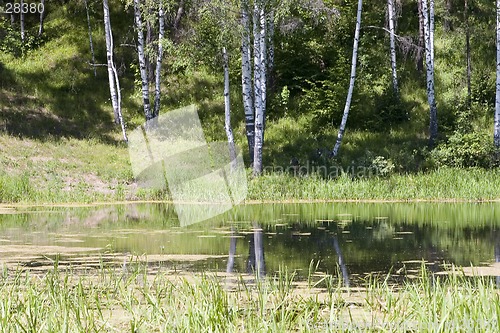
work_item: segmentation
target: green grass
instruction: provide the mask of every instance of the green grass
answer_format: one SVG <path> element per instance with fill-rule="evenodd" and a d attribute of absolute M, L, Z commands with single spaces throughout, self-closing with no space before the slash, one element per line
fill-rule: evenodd
<path fill-rule="evenodd" d="M 500 199 L 500 190 L 497 185 L 500 174 L 500 170 L 441 168 L 433 171 L 411 174 L 394 174 L 386 177 L 352 178 L 350 174 L 346 173 L 335 179 L 327 180 L 315 175 L 298 177 L 287 174 L 272 174 L 251 180 L 249 190 L 249 198 L 256 200 L 270 200 L 274 201 L 299 199 L 306 200 L 448 200 L 468 200 L 475 201 Z"/>
<path fill-rule="evenodd" d="M 424 268 L 415 279 L 408 280 L 399 286 L 390 285 L 384 280 L 368 276 L 363 288 L 346 289 L 340 286 L 337 276 L 323 275 L 300 282 L 285 271 L 257 280 L 232 277 L 181 275 L 170 272 L 162 272 L 151 275 L 141 268 L 129 274 L 105 268 L 83 274 L 70 270 L 63 271 L 56 266 L 46 273 L 12 272 L 3 271 L 0 281 L 0 331 L 5 332 L 216 332 L 289 332 L 386 331 L 426 331 L 430 332 L 461 331 L 496 332 L 499 324 L 500 300 L 493 278 L 467 278 L 454 268 L 449 276 L 431 276 Z"/>
<path fill-rule="evenodd" d="M 23 139 L 0 134 L 0 146 L 4 153 L 0 157 L 0 203 L 57 203 L 135 200 L 169 200 L 168 192 L 142 189 L 135 183 L 131 169 L 126 144 L 112 144 L 96 139 L 79 140 L 71 138 L 38 140 Z M 249 174 L 248 200 L 266 201 L 299 200 L 463 200 L 477 201 L 500 199 L 500 190 L 497 183 L 500 178 L 500 170 L 496 169 L 487 170 L 478 168 L 463 169 L 442 167 L 431 171 L 405 174 L 391 173 L 387 176 L 356 177 L 352 178 L 352 169 L 341 168 L 332 164 L 318 173 L 294 176 L 287 172 L 272 172 L 261 177 L 252 179 Z M 330 173 L 337 177 L 330 179 L 324 176 Z M 355 175 L 361 170 L 356 168 Z"/>

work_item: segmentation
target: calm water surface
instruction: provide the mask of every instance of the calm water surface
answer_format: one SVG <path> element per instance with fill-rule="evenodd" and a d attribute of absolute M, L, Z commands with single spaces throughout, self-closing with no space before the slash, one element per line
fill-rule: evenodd
<path fill-rule="evenodd" d="M 440 271 L 444 262 L 465 266 L 485 266 L 500 260 L 500 203 L 475 204 L 427 203 L 405 204 L 363 204 L 318 203 L 312 204 L 269 204 L 241 206 L 226 214 L 205 222 L 187 227 L 180 227 L 172 206 L 165 204 L 135 204 L 111 206 L 14 208 L 0 210 L 0 261 L 3 266 L 11 267 L 18 266 L 42 270 L 51 266 L 56 258 L 64 265 L 89 269 L 105 263 L 125 264 L 135 260 L 147 261 L 154 269 L 176 269 L 192 271 L 208 271 L 245 273 L 260 265 L 267 275 L 286 267 L 287 271 L 295 271 L 302 277 L 307 275 L 312 262 L 318 272 L 335 273 L 338 269 L 351 281 L 360 280 L 369 273 L 408 272 L 419 267 L 423 258 L 431 270 Z"/>

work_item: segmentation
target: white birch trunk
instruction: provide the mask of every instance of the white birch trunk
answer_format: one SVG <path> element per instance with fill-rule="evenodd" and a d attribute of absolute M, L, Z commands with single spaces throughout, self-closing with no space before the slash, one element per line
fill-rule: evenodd
<path fill-rule="evenodd" d="M 153 117 L 158 117 L 160 111 L 161 89 L 161 72 L 163 53 L 163 47 L 162 43 L 164 38 L 164 14 L 162 2 L 160 0 L 159 5 L 159 25 L 158 46 L 158 50 L 156 66 L 155 87 L 155 93 L 154 108 Z"/>
<path fill-rule="evenodd" d="M 226 268 L 226 273 L 232 273 L 234 268 L 234 263 L 236 252 L 236 246 L 237 236 L 233 228 L 231 231 L 230 239 L 230 243 L 228 260 Z"/>
<path fill-rule="evenodd" d="M 434 20 L 433 18 L 429 17 L 430 11 L 428 7 L 427 0 L 422 0 L 422 7 L 424 23 L 425 52 L 426 61 L 427 85 L 427 92 L 428 102 L 430 109 L 430 125 L 429 132 L 430 134 L 429 143 L 432 148 L 437 138 L 437 109 L 435 97 L 434 77 L 434 73 L 433 48 L 431 36 L 432 35 L 430 30 L 431 24 Z"/>
<path fill-rule="evenodd" d="M 254 240 L 255 262 L 255 273 L 258 279 L 265 275 L 265 264 L 264 257 L 263 234 L 263 230 L 258 224 L 254 222 L 253 224 L 254 232 Z"/>
<path fill-rule="evenodd" d="M 267 16 L 265 10 L 265 5 L 263 0 L 261 4 L 260 15 L 260 31 L 259 35 L 260 41 L 260 55 L 261 77 L 261 85 L 260 89 L 261 93 L 262 123 L 262 145 L 264 144 L 265 124 L 265 120 L 267 100 L 267 73 L 268 63 L 267 59 L 268 55 L 267 50 L 267 24 Z"/>
<path fill-rule="evenodd" d="M 114 115 L 114 119 L 115 123 L 119 124 L 118 105 L 118 97 L 116 89 L 116 86 L 113 69 L 113 44 L 111 27 L 109 9 L 108 0 L 103 0 L 104 24 L 105 30 L 106 52 L 107 62 L 108 76 L 108 80 L 110 92 L 111 101 Z"/>
<path fill-rule="evenodd" d="M 95 54 L 93 45 L 92 32 L 91 24 L 90 20 L 89 11 L 87 0 L 84 1 L 86 12 L 88 27 L 89 39 L 91 55 L 92 59 L 92 63 L 94 75 L 95 77 L 97 76 L 95 62 Z M 115 116 L 115 124 L 118 120 Z"/>
<path fill-rule="evenodd" d="M 497 10 L 496 21 L 496 43 L 497 51 L 496 49 L 497 55 L 496 53 L 497 58 L 496 63 L 496 97 L 495 106 L 494 129 L 494 144 L 496 148 L 500 148 L 500 0 L 497 0 L 496 3 Z"/>
<path fill-rule="evenodd" d="M 139 65 L 141 80 L 141 85 L 143 101 L 144 113 L 147 122 L 153 118 L 151 111 L 149 95 L 149 83 L 146 65 L 144 47 L 144 40 L 143 25 L 141 17 L 140 6 L 140 0 L 134 0 L 134 9 L 135 23 L 137 31 L 138 37 L 137 45 Z"/>
<path fill-rule="evenodd" d="M 232 170 L 236 169 L 236 151 L 234 139 L 233 132 L 231 125 L 230 97 L 229 80 L 229 61 L 225 46 L 222 50 L 223 54 L 224 79 L 224 95 L 225 117 L 225 129 L 228 140 L 230 158 L 231 162 Z"/>
<path fill-rule="evenodd" d="M 44 25 L 45 7 L 45 0 L 41 0 L 41 4 L 44 9 L 42 12 L 40 12 L 39 28 L 38 33 L 38 37 L 41 37 L 44 31 Z"/>
<path fill-rule="evenodd" d="M 469 1 L 465 0 L 464 5 L 464 19 L 465 23 L 466 51 L 466 74 L 467 96 L 467 106 L 470 107 L 471 103 L 471 94 L 472 96 L 471 87 L 471 70 L 472 72 L 471 63 L 470 37 L 469 17 L 468 10 L 468 2 Z"/>
<path fill-rule="evenodd" d="M 357 55 L 360 36 L 361 21 L 362 7 L 362 0 L 358 0 L 357 16 L 354 41 L 353 45 L 353 49 L 351 71 L 350 82 L 343 115 L 336 143 L 332 152 L 332 157 L 336 157 L 340 148 L 344 133 L 350 108 L 355 81 L 356 74 L 357 60 Z"/>
<path fill-rule="evenodd" d="M 122 133 L 124 141 L 128 143 L 128 138 L 126 133 L 126 129 L 122 114 L 121 107 L 121 90 L 119 82 L 118 74 L 116 68 L 114 64 L 114 61 L 112 61 L 112 68 L 114 75 L 114 79 L 116 87 L 117 95 L 117 107 L 118 121 L 121 126 Z"/>
<path fill-rule="evenodd" d="M 399 88 L 398 84 L 396 58 L 395 39 L 395 35 L 394 12 L 394 0 L 388 0 L 388 17 L 389 21 L 390 41 L 390 51 L 391 65 L 392 73 L 393 89 L 395 94 L 399 96 Z"/>
<path fill-rule="evenodd" d="M 268 66 L 267 64 L 268 72 L 268 80 L 271 91 L 274 86 L 274 58 L 275 54 L 274 47 L 274 21 L 275 17 L 274 8 L 271 8 L 269 14 L 267 31 L 268 53 L 267 52 L 268 58 Z"/>
<path fill-rule="evenodd" d="M 255 134 L 255 129 L 254 104 L 252 92 L 252 82 L 251 57 L 250 34 L 250 24 L 248 10 L 248 0 L 242 0 L 242 18 L 241 16 L 242 24 L 242 93 L 245 116 L 245 121 L 246 133 L 249 150 L 250 162 L 253 163 L 254 156 Z"/>
<path fill-rule="evenodd" d="M 434 32 L 435 28 L 434 19 L 434 0 L 430 0 L 429 3 L 429 30 L 431 53 L 432 66 L 433 66 L 432 70 L 434 71 Z"/>
<path fill-rule="evenodd" d="M 261 29 L 260 24 L 261 20 L 260 17 L 262 4 L 262 0 L 255 0 L 254 3 L 253 28 L 254 40 L 254 97 L 255 119 L 255 143 L 254 148 L 253 171 L 254 176 L 260 175 L 263 169 L 262 160 L 263 134 L 263 118 L 262 95 L 262 70 L 261 61 L 262 57 L 261 52 L 261 35 L 260 37 Z"/>
<path fill-rule="evenodd" d="M 24 1 L 22 0 L 20 2 L 20 9 L 21 7 L 20 16 L 20 27 L 21 39 L 23 43 L 25 39 L 25 21 L 24 14 L 22 9 L 24 6 L 23 7 Z"/>
<path fill-rule="evenodd" d="M 125 125 L 123 119 L 121 109 L 121 97 L 120 86 L 117 72 L 114 64 L 113 57 L 113 41 L 108 2 L 107 0 L 103 0 L 104 21 L 105 29 L 106 48 L 107 54 L 108 78 L 110 89 L 110 93 L 112 102 L 113 110 L 115 117 L 115 122 L 120 123 L 123 137 L 125 142 L 128 142 Z"/>

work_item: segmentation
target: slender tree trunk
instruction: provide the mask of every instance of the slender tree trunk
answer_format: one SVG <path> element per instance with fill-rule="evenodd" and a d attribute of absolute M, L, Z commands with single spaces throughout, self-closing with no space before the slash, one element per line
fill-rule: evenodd
<path fill-rule="evenodd" d="M 470 107 L 471 101 L 472 92 L 471 91 L 471 72 L 472 70 L 471 65 L 471 61 L 470 38 L 469 18 L 468 9 L 468 2 L 469 1 L 465 0 L 464 13 L 465 28 L 466 46 L 466 73 L 467 95 L 467 106 Z"/>
<path fill-rule="evenodd" d="M 95 62 L 95 55 L 94 51 L 92 35 L 92 31 L 89 13 L 88 3 L 87 0 L 84 0 L 85 7 L 86 9 L 86 13 L 88 26 L 89 40 L 90 48 L 92 59 L 92 63 L 94 75 L 95 77 L 97 76 Z M 115 116 L 115 123 L 119 122 L 118 121 L 118 119 L 116 119 L 116 113 Z"/>
<path fill-rule="evenodd" d="M 342 141 L 346 126 L 347 120 L 349 113 L 355 81 L 356 75 L 357 59 L 357 55 L 360 36 L 361 23 L 362 7 L 362 0 L 358 0 L 357 16 L 356 23 L 355 33 L 353 46 L 352 63 L 351 69 L 350 82 L 347 96 L 343 115 L 336 143 L 331 154 L 333 158 L 336 157 L 338 153 Z"/>
<path fill-rule="evenodd" d="M 21 39 L 23 43 L 25 39 L 25 22 L 23 10 L 21 10 L 20 13 L 20 27 Z M 23 6 L 24 2 L 23 0 L 20 0 L 20 3 L 21 9 L 25 6 Z"/>
<path fill-rule="evenodd" d="M 400 95 L 399 94 L 399 90 L 397 74 L 396 58 L 395 39 L 395 35 L 394 12 L 394 0 L 388 0 L 387 7 L 388 5 L 389 32 L 390 30 L 390 49 L 391 65 L 392 73 L 393 89 L 396 96 Z"/>
<path fill-rule="evenodd" d="M 121 94 L 119 80 L 115 65 L 113 59 L 113 41 L 109 10 L 108 0 L 103 0 L 104 21 L 105 29 L 106 51 L 107 55 L 108 75 L 109 84 L 110 88 L 110 92 L 115 119 L 121 126 L 123 138 L 127 142 L 128 140 L 126 132 L 125 124 L 123 120 L 121 109 Z"/>
<path fill-rule="evenodd" d="M 443 28 L 445 32 L 449 32 L 453 30 L 453 28 L 451 20 L 451 16 L 452 4 L 451 0 L 445 0 L 445 15 L 443 21 Z"/>
<path fill-rule="evenodd" d="M 258 278 L 259 278 L 265 275 L 265 263 L 264 259 L 263 236 L 263 231 L 257 223 L 253 223 L 254 233 L 254 240 L 255 262 L 254 272 Z"/>
<path fill-rule="evenodd" d="M 145 59 L 144 44 L 144 38 L 143 25 L 141 16 L 140 5 L 140 0 L 134 0 L 134 9 L 135 23 L 137 31 L 138 36 L 137 45 L 139 65 L 141 80 L 144 113 L 146 121 L 151 120 L 153 117 L 151 110 L 149 95 L 149 84 L 146 63 Z"/>
<path fill-rule="evenodd" d="M 260 175 L 263 168 L 262 154 L 263 146 L 263 130 L 264 126 L 263 121 L 264 121 L 262 93 L 262 72 L 261 59 L 262 61 L 261 52 L 261 30 L 260 26 L 261 18 L 260 19 L 261 12 L 262 0 L 255 0 L 254 3 L 253 28 L 254 40 L 254 97 L 255 119 L 255 143 L 254 148 L 253 171 L 254 176 Z"/>
<path fill-rule="evenodd" d="M 39 28 L 38 33 L 38 37 L 41 37 L 44 31 L 44 26 L 45 8 L 45 0 L 41 0 L 41 2 L 40 2 L 44 9 L 42 12 L 40 12 Z"/>
<path fill-rule="evenodd" d="M 175 41 L 177 41 L 178 32 L 181 18 L 184 13 L 184 0 L 180 0 L 179 7 L 176 14 L 173 25 L 172 34 L 172 39 Z"/>
<path fill-rule="evenodd" d="M 433 25 L 434 18 L 429 14 L 433 14 L 433 10 L 427 7 L 427 0 L 422 0 L 422 8 L 424 16 L 425 51 L 426 58 L 427 86 L 427 92 L 428 102 L 430 109 L 430 128 L 429 130 L 430 134 L 429 143 L 431 147 L 434 146 L 438 134 L 437 111 L 435 96 L 434 78 L 434 74 L 433 41 L 432 37 L 433 35 L 430 30 Z M 431 0 L 431 8 L 433 5 L 433 0 Z"/>
<path fill-rule="evenodd" d="M 118 97 L 116 89 L 116 86 L 113 69 L 113 44 L 111 26 L 110 20 L 108 0 L 103 0 L 104 20 L 105 31 L 106 51 L 107 61 L 108 75 L 108 79 L 110 91 L 111 101 L 113 109 L 115 123 L 118 124 L 119 122 L 118 107 Z"/>
<path fill-rule="evenodd" d="M 245 121 L 246 133 L 249 151 L 250 163 L 253 164 L 254 158 L 255 132 L 255 128 L 254 105 L 252 93 L 252 82 L 251 59 L 250 32 L 250 24 L 248 12 L 248 0 L 242 0 L 242 31 L 243 29 L 242 38 L 242 93 L 245 116 Z"/>
<path fill-rule="evenodd" d="M 161 72 L 163 53 L 163 47 L 162 43 L 164 38 L 164 14 L 162 2 L 160 0 L 159 5 L 159 25 L 158 46 L 158 50 L 156 66 L 155 87 L 155 96 L 153 117 L 158 117 L 160 111 L 161 89 Z"/>
<path fill-rule="evenodd" d="M 333 246 L 337 254 L 338 260 L 342 275 L 344 284 L 347 287 L 351 286 L 350 285 L 348 273 L 344 258 L 336 236 L 334 234 L 333 239 Z"/>
<path fill-rule="evenodd" d="M 434 0 L 430 0 L 429 3 L 429 30 L 430 46 L 431 52 L 432 68 L 433 73 L 434 71 L 434 33 L 435 29 L 434 14 Z"/>
<path fill-rule="evenodd" d="M 267 14 L 265 11 L 265 4 L 263 0 L 262 0 L 260 12 L 260 31 L 259 35 L 260 39 L 260 53 L 261 75 L 261 90 L 262 122 L 262 144 L 264 144 L 265 125 L 265 121 L 267 101 L 267 75 L 268 63 L 267 40 L 268 42 L 267 29 L 268 24 L 267 21 Z"/>
<path fill-rule="evenodd" d="M 225 129 L 228 140 L 229 150 L 232 169 L 233 169 L 237 166 L 233 163 L 236 163 L 236 151 L 233 133 L 231 125 L 230 101 L 229 84 L 229 65 L 228 57 L 225 46 L 222 51 L 223 53 L 224 80 L 224 94 L 225 116 Z"/>
<path fill-rule="evenodd" d="M 424 67 L 423 62 L 423 55 L 425 48 L 424 26 L 424 23 L 422 7 L 422 1 L 424 0 L 417 0 L 418 11 L 419 21 L 419 30 L 418 47 L 416 57 L 417 70 L 422 73 Z"/>
<path fill-rule="evenodd" d="M 15 21 L 15 17 L 14 13 L 11 13 L 10 15 L 11 21 L 10 19 L 11 23 L 11 27 L 14 27 Z"/>
<path fill-rule="evenodd" d="M 147 52 L 147 48 L 152 46 L 153 41 L 153 37 L 152 32 L 153 32 L 151 24 L 149 17 L 151 17 L 151 8 L 148 8 L 147 13 L 148 11 L 148 19 L 146 19 L 146 37 L 144 46 L 145 48 L 145 59 L 148 77 L 148 83 L 154 81 L 155 79 L 155 74 L 153 66 L 153 63 L 150 58 L 149 52 Z"/>
<path fill-rule="evenodd" d="M 273 90 L 274 88 L 274 59 L 275 55 L 274 44 L 274 25 L 275 15 L 274 8 L 271 8 L 269 14 L 267 31 L 268 51 L 268 84 L 270 89 Z"/>
<path fill-rule="evenodd" d="M 121 88 L 120 86 L 118 74 L 113 60 L 112 64 L 112 68 L 114 75 L 114 79 L 116 87 L 117 95 L 117 104 L 118 108 L 117 109 L 118 119 L 121 126 L 122 133 L 124 141 L 128 143 L 128 138 L 126 132 L 126 127 L 123 118 L 121 108 Z"/>
<path fill-rule="evenodd" d="M 496 43 L 497 51 L 496 49 L 497 55 L 496 53 L 497 58 L 496 71 L 496 97 L 495 106 L 494 129 L 494 144 L 496 148 L 500 148 L 500 0 L 497 0 L 496 3 L 497 10 L 496 21 Z"/>
<path fill-rule="evenodd" d="M 234 269 L 234 261 L 236 253 L 236 248 L 237 238 L 235 233 L 233 229 L 231 231 L 230 242 L 229 253 L 227 265 L 226 270 L 227 273 L 232 273 Z"/>

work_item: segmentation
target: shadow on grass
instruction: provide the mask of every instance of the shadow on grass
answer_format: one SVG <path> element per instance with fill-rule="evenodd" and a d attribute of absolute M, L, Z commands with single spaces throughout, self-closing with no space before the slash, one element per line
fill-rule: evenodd
<path fill-rule="evenodd" d="M 95 78 L 90 63 L 90 56 L 86 16 L 84 8 L 78 8 L 70 11 L 52 6 L 46 22 L 46 43 L 41 47 L 31 51 L 22 59 L 7 56 L 3 58 L 4 66 L 0 65 L 0 130 L 10 135 L 40 140 L 55 139 L 63 137 L 84 138 L 96 138 L 106 143 L 115 144 L 119 140 L 114 138 L 119 129 L 114 123 L 109 93 L 107 71 L 105 67 L 97 67 L 97 74 Z M 125 120 L 133 117 L 128 110 L 137 110 L 137 106 L 132 99 L 127 97 L 126 93 L 133 85 L 133 74 L 125 71 L 120 78 L 122 85 L 122 108 Z M 94 27 L 94 47 L 96 51 L 96 61 L 100 63 L 105 62 L 104 48 L 104 39 L 97 25 L 102 14 L 96 10 L 92 19 Z M 116 45 L 129 31 L 124 28 L 114 30 Z M 124 57 L 130 58 L 132 54 L 131 50 Z"/>

